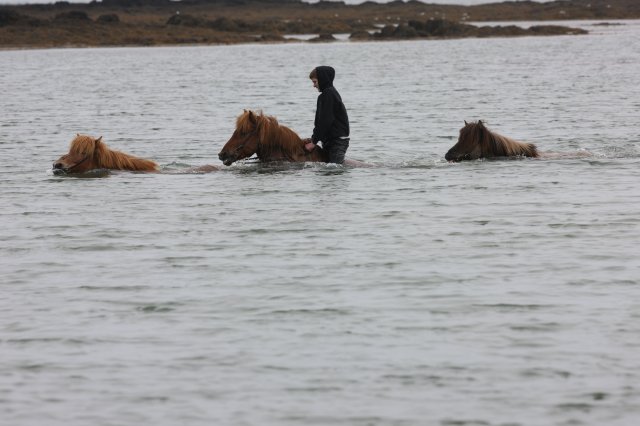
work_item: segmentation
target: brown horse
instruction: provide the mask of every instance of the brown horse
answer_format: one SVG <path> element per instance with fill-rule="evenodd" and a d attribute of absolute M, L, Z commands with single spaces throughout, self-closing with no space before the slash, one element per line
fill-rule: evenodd
<path fill-rule="evenodd" d="M 486 128 L 483 122 L 467 123 L 465 120 L 465 126 L 460 129 L 458 141 L 445 155 L 446 160 L 456 162 L 466 160 L 473 160 L 481 158 L 512 157 L 520 156 L 531 157 L 540 157 L 535 144 L 519 142 L 513 139 L 495 133 Z"/>
<path fill-rule="evenodd" d="M 158 166 L 154 161 L 138 158 L 122 152 L 111 150 L 107 145 L 102 142 L 102 136 L 96 139 L 92 137 L 78 134 L 72 141 L 70 145 L 69 152 L 61 157 L 53 163 L 53 170 L 57 174 L 83 173 L 95 169 L 104 169 L 138 171 L 158 171 Z"/>
<path fill-rule="evenodd" d="M 218 157 L 227 167 L 240 159 L 244 159 L 256 154 L 260 160 L 265 162 L 276 161 L 301 162 L 328 162 L 328 155 L 318 146 L 311 152 L 307 152 L 304 148 L 304 142 L 294 131 L 287 127 L 279 124 L 277 118 L 248 110 L 244 111 L 237 119 L 235 131 L 219 153 Z"/>

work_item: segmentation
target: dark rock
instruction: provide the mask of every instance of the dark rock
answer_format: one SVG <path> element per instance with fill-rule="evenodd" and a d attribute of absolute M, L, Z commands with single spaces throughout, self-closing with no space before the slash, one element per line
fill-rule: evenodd
<path fill-rule="evenodd" d="M 477 31 L 477 27 L 467 24 L 463 24 L 443 19 L 435 19 L 426 21 L 421 29 L 416 29 L 421 36 L 423 31 L 427 36 L 438 37 L 452 37 L 473 36 Z"/>
<path fill-rule="evenodd" d="M 281 42 L 286 40 L 283 36 L 278 34 L 272 33 L 268 33 L 266 34 L 262 34 L 257 40 L 257 41 L 262 42 Z"/>
<path fill-rule="evenodd" d="M 381 31 L 375 34 L 377 37 L 386 38 L 392 38 L 396 29 L 397 28 L 393 25 L 387 25 L 381 29 Z"/>
<path fill-rule="evenodd" d="M 397 26 L 393 34 L 394 39 L 395 38 L 403 38 L 401 39 L 413 38 L 418 37 L 418 33 L 415 28 L 412 27 L 405 24 L 402 24 Z"/>
<path fill-rule="evenodd" d="M 323 33 L 316 37 L 309 40 L 311 42 L 330 42 L 338 40 L 332 35 L 333 34 Z"/>
<path fill-rule="evenodd" d="M 320 0 L 319 2 L 310 4 L 312 7 L 321 8 L 327 8 L 332 9 L 336 7 L 342 7 L 346 6 L 345 2 L 343 1 L 332 1 Z"/>
<path fill-rule="evenodd" d="M 372 37 L 370 33 L 368 31 L 364 30 L 360 30 L 352 33 L 349 38 L 351 40 L 370 40 Z"/>
<path fill-rule="evenodd" d="M 478 36 L 481 37 L 507 37 L 520 36 L 527 35 L 527 30 L 521 27 L 518 27 L 514 25 L 507 26 L 485 26 L 477 28 Z"/>
<path fill-rule="evenodd" d="M 603 22 L 599 22 L 601 23 L 596 23 L 591 25 L 596 26 L 606 26 L 604 27 L 613 26 L 621 26 L 626 24 L 620 23 Z"/>
<path fill-rule="evenodd" d="M 382 28 L 380 32 L 374 34 L 374 37 L 384 39 L 407 39 L 419 37 L 418 31 L 413 27 L 406 24 L 401 24 L 396 26 L 392 25 L 387 25 Z"/>
<path fill-rule="evenodd" d="M 537 25 L 529 28 L 529 31 L 537 35 L 562 35 L 585 34 L 589 32 L 583 29 L 575 28 L 553 25 Z"/>

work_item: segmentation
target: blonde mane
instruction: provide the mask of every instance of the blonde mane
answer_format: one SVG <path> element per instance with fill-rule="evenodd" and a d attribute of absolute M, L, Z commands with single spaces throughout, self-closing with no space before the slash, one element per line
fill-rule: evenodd
<path fill-rule="evenodd" d="M 452 161 L 471 160 L 481 158 L 504 157 L 515 157 L 519 156 L 532 157 L 539 157 L 537 147 L 533 144 L 516 141 L 516 140 L 491 131 L 486 127 L 482 121 L 466 123 L 464 127 L 460 129 L 460 134 L 457 143 L 449 151 L 445 156 L 446 160 Z"/>
<path fill-rule="evenodd" d="M 482 134 L 480 143 L 482 147 L 482 151 L 487 157 L 498 156 L 513 157 L 517 156 L 538 157 L 537 149 L 534 144 L 519 142 L 512 138 L 501 135 L 486 128 L 480 120 L 478 124 L 484 131 L 478 133 Z"/>
<path fill-rule="evenodd" d="M 92 159 L 94 168 L 136 171 L 152 171 L 158 169 L 158 165 L 153 161 L 139 158 L 119 151 L 111 150 L 107 145 L 102 142 L 102 137 L 95 139 L 86 135 L 77 135 L 71 143 L 69 153 L 83 156 Z"/>

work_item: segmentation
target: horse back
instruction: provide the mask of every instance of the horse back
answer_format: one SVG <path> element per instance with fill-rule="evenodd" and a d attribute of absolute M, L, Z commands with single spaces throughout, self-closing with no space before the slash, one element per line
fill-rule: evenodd
<path fill-rule="evenodd" d="M 540 156 L 536 145 L 532 143 L 528 143 L 526 144 L 528 147 L 528 154 L 525 154 L 526 156 L 531 157 L 537 158 Z"/>

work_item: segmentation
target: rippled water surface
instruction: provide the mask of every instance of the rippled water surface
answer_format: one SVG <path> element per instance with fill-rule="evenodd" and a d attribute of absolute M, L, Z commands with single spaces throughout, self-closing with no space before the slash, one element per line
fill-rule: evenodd
<path fill-rule="evenodd" d="M 0 424 L 15 425 L 636 425 L 640 419 L 640 258 L 640 127 L 640 23 L 629 21 L 615 27 L 578 23 L 593 32 L 589 36 L 404 42 L 9 51 L 0 52 L 0 153 L 2 160 L 0 255 Z M 209 174 L 179 173 L 191 165 L 218 164 L 217 153 L 233 131 L 235 118 L 244 108 L 261 109 L 305 136 L 311 134 L 316 95 L 306 75 L 317 64 L 332 64 L 337 70 L 336 84 L 349 110 L 353 135 L 348 157 L 376 164 L 378 168 L 243 163 Z M 108 146 L 160 162 L 165 174 L 103 173 L 78 178 L 54 176 L 49 169 L 77 132 L 103 137 Z M 566 154 L 557 159 L 488 161 L 449 164 L 443 159 L 464 121 L 479 119 L 501 134 L 537 143 L 540 150 Z"/>

